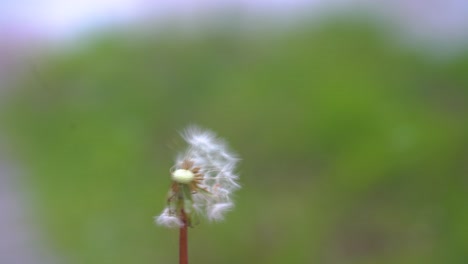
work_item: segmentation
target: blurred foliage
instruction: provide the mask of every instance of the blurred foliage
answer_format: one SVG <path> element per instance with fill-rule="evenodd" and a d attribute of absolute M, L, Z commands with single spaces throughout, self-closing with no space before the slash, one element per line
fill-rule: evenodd
<path fill-rule="evenodd" d="M 438 62 L 427 54 L 399 46 L 390 36 L 365 22 L 339 21 L 312 27 L 303 24 L 282 32 L 207 31 L 190 34 L 178 34 L 169 30 L 149 36 L 117 34 L 103 35 L 65 54 L 46 57 L 39 70 L 40 74 L 27 80 L 21 89 L 16 89 L 5 108 L 6 128 L 19 156 L 30 171 L 29 180 L 37 194 L 41 220 L 57 249 L 67 263 L 177 263 L 177 231 L 154 226 L 151 218 L 161 212 L 170 180 L 168 171 L 172 164 L 174 155 L 184 147 L 177 132 L 193 123 L 212 129 L 228 140 L 243 159 L 239 170 L 244 188 L 238 192 L 236 207 L 222 224 L 210 224 L 204 221 L 190 232 L 190 254 L 192 263 L 468 263 L 468 184 L 467 179 L 468 165 L 468 53 L 450 61 Z"/>

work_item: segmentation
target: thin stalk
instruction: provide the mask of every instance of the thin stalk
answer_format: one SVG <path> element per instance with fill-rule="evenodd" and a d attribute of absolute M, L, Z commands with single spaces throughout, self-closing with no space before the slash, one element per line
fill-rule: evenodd
<path fill-rule="evenodd" d="M 179 238 L 179 264 L 188 264 L 188 231 L 186 215 L 183 209 L 182 208 L 181 213 L 182 220 L 184 224 L 180 229 Z"/>

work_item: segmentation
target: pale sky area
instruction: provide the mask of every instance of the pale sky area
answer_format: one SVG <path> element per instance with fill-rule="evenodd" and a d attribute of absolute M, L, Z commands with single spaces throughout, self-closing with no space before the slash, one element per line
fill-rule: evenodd
<path fill-rule="evenodd" d="M 73 38 L 89 31 L 117 25 L 132 23 L 144 19 L 150 19 L 156 22 L 167 18 L 184 20 L 202 17 L 220 10 L 236 10 L 251 16 L 267 17 L 296 16 L 300 14 L 312 14 L 328 9 L 347 9 L 372 8 L 376 11 L 390 15 L 396 22 L 405 24 L 404 28 L 429 35 L 437 34 L 444 38 L 468 34 L 468 0 L 462 0 L 222 0 L 198 0 L 194 1 L 184 0 L 78 0 L 73 1 L 53 0 L 24 0 L 10 1 L 0 1 L 0 33 L 20 34 L 27 32 L 54 39 Z"/>
<path fill-rule="evenodd" d="M 248 13 L 284 13 L 305 8 L 311 9 L 315 5 L 325 2 L 324 0 L 259 0 L 255 1 L 243 0 L 226 0 L 222 1 L 208 0 L 187 1 L 181 0 L 161 0 L 157 1 L 143 0 L 90 0 L 72 1 L 50 0 L 21 0 L 17 1 L 0 1 L 0 23 L 5 26 L 19 28 L 39 33 L 52 37 L 67 37 L 98 28 L 137 21 L 144 18 L 150 18 L 154 20 L 169 18 L 176 18 L 185 19 L 196 16 L 202 16 L 206 13 L 212 13 L 220 9 L 240 9 Z M 338 3 L 343 1 L 331 0 Z"/>

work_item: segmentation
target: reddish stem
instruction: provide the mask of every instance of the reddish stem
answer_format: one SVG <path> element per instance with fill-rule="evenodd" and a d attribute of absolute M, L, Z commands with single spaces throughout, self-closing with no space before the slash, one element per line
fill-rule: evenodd
<path fill-rule="evenodd" d="M 186 215 L 184 211 L 185 210 L 181 210 L 181 217 L 184 225 L 180 228 L 179 239 L 179 264 L 188 264 L 188 232 Z"/>

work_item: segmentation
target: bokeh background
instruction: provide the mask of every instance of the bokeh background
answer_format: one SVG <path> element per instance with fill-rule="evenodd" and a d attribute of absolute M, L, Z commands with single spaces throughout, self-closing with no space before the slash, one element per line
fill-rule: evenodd
<path fill-rule="evenodd" d="M 178 133 L 191 123 L 214 130 L 226 139 L 242 159 L 239 169 L 243 188 L 236 193 L 236 207 L 222 223 L 212 224 L 205 221 L 189 231 L 191 263 L 384 263 L 468 264 L 468 50 L 466 44 L 468 5 L 462 1 L 382 1 L 378 4 L 367 1 L 251 1 L 229 1 L 225 6 L 210 0 L 196 4 L 183 1 L 129 4 L 125 1 L 103 1 L 98 4 L 60 4 L 56 1 L 46 1 L 33 7 L 21 1 L 15 4 L 2 3 L 1 135 L 0 206 L 0 263 L 30 263 L 177 263 L 178 232 L 153 225 L 153 217 L 162 211 L 170 181 L 168 171 L 176 154 L 185 147 Z M 87 10 L 92 16 L 78 16 L 80 10 Z"/>

